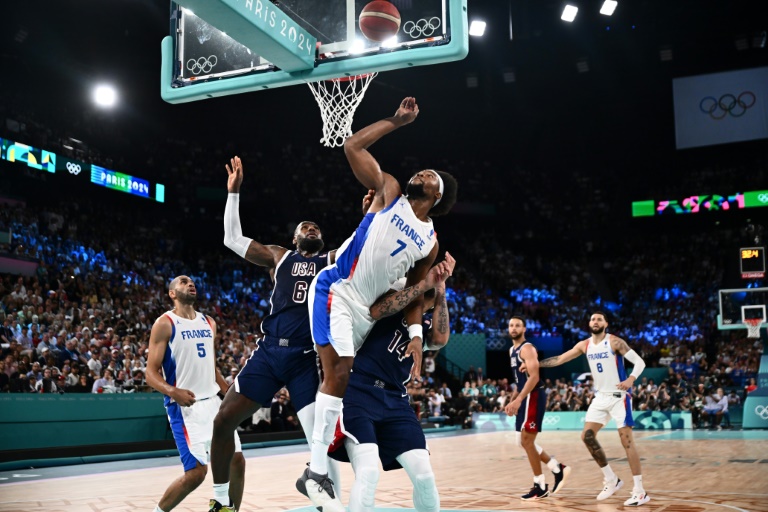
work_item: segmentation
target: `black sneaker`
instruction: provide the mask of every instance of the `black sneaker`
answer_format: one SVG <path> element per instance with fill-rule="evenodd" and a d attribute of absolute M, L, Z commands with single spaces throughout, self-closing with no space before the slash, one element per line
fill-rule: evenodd
<path fill-rule="evenodd" d="M 563 487 L 565 483 L 571 472 L 571 468 L 562 464 L 559 464 L 560 471 L 557 473 L 553 472 L 554 478 L 554 482 L 553 489 L 551 494 L 557 494 Z"/>
<path fill-rule="evenodd" d="M 539 500 L 545 498 L 549 495 L 548 486 L 546 483 L 543 490 L 538 483 L 534 483 L 534 484 L 530 491 L 526 494 L 521 497 L 522 500 Z"/>

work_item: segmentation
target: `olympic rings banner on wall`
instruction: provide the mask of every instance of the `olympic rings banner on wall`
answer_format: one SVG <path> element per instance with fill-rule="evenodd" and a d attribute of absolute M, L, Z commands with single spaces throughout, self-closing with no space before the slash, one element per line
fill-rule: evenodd
<path fill-rule="evenodd" d="M 768 67 L 758 68 L 673 79 L 673 90 L 677 149 L 681 149 L 726 143 L 768 138 Z"/>

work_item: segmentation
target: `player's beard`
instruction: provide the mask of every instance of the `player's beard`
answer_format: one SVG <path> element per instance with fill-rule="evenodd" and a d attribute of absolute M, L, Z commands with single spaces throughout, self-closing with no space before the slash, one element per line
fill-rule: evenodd
<path fill-rule="evenodd" d="M 416 184 L 412 182 L 409 182 L 406 187 L 406 195 L 411 199 L 416 199 L 425 198 L 426 194 L 424 190 L 424 184 L 420 183 Z"/>
<path fill-rule="evenodd" d="M 604 333 L 605 329 L 605 327 L 602 327 L 598 328 L 591 328 L 591 330 L 592 334 L 597 335 Z"/>
<path fill-rule="evenodd" d="M 510 335 L 510 336 L 513 341 L 513 342 L 517 342 L 521 340 L 523 338 L 523 334 L 521 333 L 516 336 Z"/>
<path fill-rule="evenodd" d="M 196 295 L 191 294 L 188 292 L 180 291 L 176 290 L 176 298 L 181 304 L 186 305 L 193 305 L 196 301 Z"/>
<path fill-rule="evenodd" d="M 324 241 L 320 238 L 312 238 L 304 237 L 299 240 L 298 245 L 299 250 L 309 254 L 313 254 L 321 251 L 324 246 Z"/>

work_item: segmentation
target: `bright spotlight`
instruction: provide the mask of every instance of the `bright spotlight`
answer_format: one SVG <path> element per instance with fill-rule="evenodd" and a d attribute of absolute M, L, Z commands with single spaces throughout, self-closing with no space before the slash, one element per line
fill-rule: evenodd
<path fill-rule="evenodd" d="M 116 103 L 117 99 L 117 93 L 115 89 L 108 85 L 100 85 L 95 87 L 93 94 L 94 102 L 99 106 L 107 108 L 113 107 Z"/>
<path fill-rule="evenodd" d="M 486 28 L 486 22 L 477 20 L 473 20 L 470 25 L 469 31 L 469 35 L 474 36 L 483 36 Z"/>
<path fill-rule="evenodd" d="M 366 43 L 361 39 L 355 39 L 348 51 L 351 54 L 358 54 L 364 52 L 366 48 Z"/>
<path fill-rule="evenodd" d="M 382 48 L 393 48 L 397 46 L 398 44 L 398 39 L 396 35 L 384 40 L 381 44 Z"/>
<path fill-rule="evenodd" d="M 574 21 L 578 11 L 578 7 L 571 5 L 566 5 L 561 16 L 561 19 L 567 22 L 572 22 Z"/>
<path fill-rule="evenodd" d="M 606 15 L 607 16 L 611 16 L 614 12 L 617 6 L 618 2 L 614 0 L 605 0 L 600 10 L 600 14 Z"/>

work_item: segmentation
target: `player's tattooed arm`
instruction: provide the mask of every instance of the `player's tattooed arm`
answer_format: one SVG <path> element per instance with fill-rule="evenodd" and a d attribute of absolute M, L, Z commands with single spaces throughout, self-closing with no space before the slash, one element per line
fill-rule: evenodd
<path fill-rule="evenodd" d="M 435 327 L 439 333 L 443 335 L 449 332 L 448 306 L 447 305 L 444 286 L 441 291 L 440 287 L 437 287 L 435 299 L 437 316 L 435 323 Z"/>
<path fill-rule="evenodd" d="M 632 350 L 624 340 L 615 336 L 611 335 L 611 343 L 612 349 L 622 355 L 624 355 Z"/>
<path fill-rule="evenodd" d="M 545 359 L 539 362 L 539 367 L 551 367 L 558 366 L 575 358 L 584 353 L 585 353 L 583 347 L 585 341 L 581 341 L 574 346 L 573 348 L 566 352 L 557 356 Z"/>
<path fill-rule="evenodd" d="M 401 311 L 412 302 L 427 290 L 425 282 L 421 281 L 415 285 L 396 292 L 391 292 L 383 296 L 374 303 L 370 309 L 370 314 L 373 319 L 378 320 L 392 315 Z"/>

